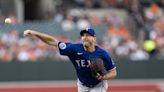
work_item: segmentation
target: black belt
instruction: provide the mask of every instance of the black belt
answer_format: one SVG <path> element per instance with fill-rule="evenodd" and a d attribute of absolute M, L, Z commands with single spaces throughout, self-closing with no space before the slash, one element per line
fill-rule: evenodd
<path fill-rule="evenodd" d="M 91 88 L 95 87 L 97 84 L 90 85 L 86 84 L 81 84 L 84 86 Z"/>

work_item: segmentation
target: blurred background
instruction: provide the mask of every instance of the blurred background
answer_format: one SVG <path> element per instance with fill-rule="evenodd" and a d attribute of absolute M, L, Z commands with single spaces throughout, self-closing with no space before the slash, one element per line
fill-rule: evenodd
<path fill-rule="evenodd" d="M 110 92 L 164 92 L 164 54 L 164 0 L 0 0 L 0 92 L 69 92 L 76 92 L 76 74 L 73 65 L 69 61 L 67 57 L 59 55 L 58 51 L 50 47 L 35 37 L 23 37 L 23 30 L 30 29 L 49 34 L 53 36 L 60 41 L 67 42 L 80 42 L 80 30 L 89 27 L 95 28 L 97 35 L 98 45 L 109 52 L 109 53 L 117 65 L 118 75 L 116 79 L 109 81 L 109 88 Z M 12 21 L 9 23 L 5 23 L 5 18 L 9 18 Z"/>

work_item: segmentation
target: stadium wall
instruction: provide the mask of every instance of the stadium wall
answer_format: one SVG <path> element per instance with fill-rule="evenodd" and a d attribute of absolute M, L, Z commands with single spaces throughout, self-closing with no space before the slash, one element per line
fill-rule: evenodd
<path fill-rule="evenodd" d="M 39 81 L 48 80 L 76 80 L 76 76 L 75 71 L 73 65 L 69 62 L 60 62 L 56 61 L 46 60 L 47 61 L 31 62 L 21 62 L 15 61 L 8 63 L 0 62 L 0 81 L 35 81 L 35 80 Z M 155 79 L 164 78 L 164 72 L 163 74 L 164 66 L 163 68 L 164 63 L 162 60 L 158 60 L 140 61 L 136 61 L 122 60 L 116 62 L 118 73 L 118 75 L 116 79 Z"/>

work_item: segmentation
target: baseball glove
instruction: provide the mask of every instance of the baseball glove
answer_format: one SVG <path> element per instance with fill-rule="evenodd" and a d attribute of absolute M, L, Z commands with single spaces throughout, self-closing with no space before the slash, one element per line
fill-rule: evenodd
<path fill-rule="evenodd" d="M 104 66 L 103 60 L 99 58 L 91 60 L 90 69 L 91 67 L 91 72 L 92 76 L 96 78 L 97 74 L 99 73 L 101 75 L 105 75 L 107 71 Z"/>

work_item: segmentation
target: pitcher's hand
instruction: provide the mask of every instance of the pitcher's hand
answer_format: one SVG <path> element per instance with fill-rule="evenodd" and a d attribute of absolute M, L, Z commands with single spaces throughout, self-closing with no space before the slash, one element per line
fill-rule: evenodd
<path fill-rule="evenodd" d="M 32 35 L 33 31 L 31 30 L 25 30 L 24 32 L 24 36 L 32 36 L 33 34 Z"/>

